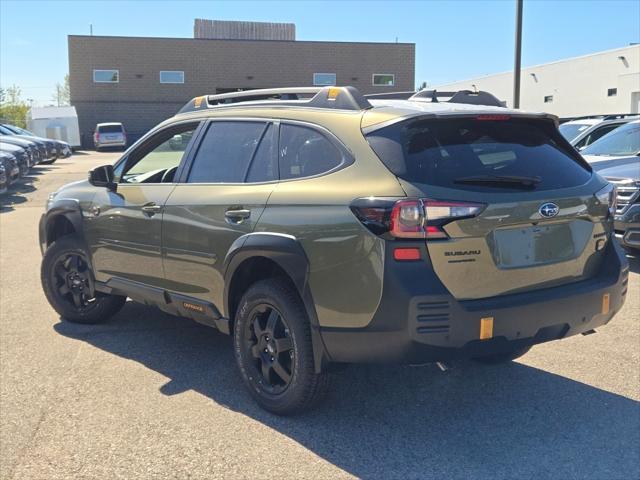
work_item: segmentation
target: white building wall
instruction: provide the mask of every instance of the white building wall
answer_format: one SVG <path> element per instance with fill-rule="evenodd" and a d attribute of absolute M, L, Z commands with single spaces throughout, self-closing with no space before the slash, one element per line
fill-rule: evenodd
<path fill-rule="evenodd" d="M 621 113 L 640 113 L 640 44 L 622 48 L 525 68 L 522 69 L 520 107 L 526 110 L 550 112 L 561 117 Z M 507 102 L 507 106 L 512 106 L 513 92 L 513 72 L 507 72 L 468 80 L 440 85 L 433 88 L 441 91 L 460 90 L 484 90 Z M 611 88 L 617 88 L 617 95 L 609 97 L 606 92 Z M 553 101 L 545 103 L 544 96 L 553 96 Z"/>

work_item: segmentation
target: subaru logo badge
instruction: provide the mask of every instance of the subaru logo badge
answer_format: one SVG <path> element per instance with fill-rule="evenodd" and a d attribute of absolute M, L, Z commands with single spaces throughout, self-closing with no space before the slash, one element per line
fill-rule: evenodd
<path fill-rule="evenodd" d="M 556 204 L 552 203 L 546 203 L 542 205 L 541 205 L 539 209 L 539 213 L 544 217 L 548 218 L 555 217 L 559 212 L 559 208 Z"/>

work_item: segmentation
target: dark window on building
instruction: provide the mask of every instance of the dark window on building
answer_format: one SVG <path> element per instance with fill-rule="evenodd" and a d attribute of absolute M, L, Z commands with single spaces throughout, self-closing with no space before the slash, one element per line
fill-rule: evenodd
<path fill-rule="evenodd" d="M 209 127 L 199 147 L 188 177 L 188 183 L 240 183 L 245 181 L 253 158 L 257 152 L 259 143 L 268 126 L 265 122 L 212 122 Z"/>
<path fill-rule="evenodd" d="M 607 91 L 607 95 L 608 97 L 617 96 L 617 88 L 609 88 Z"/>
<path fill-rule="evenodd" d="M 544 103 L 552 103 L 553 101 L 553 95 L 549 95 L 544 97 Z"/>
<path fill-rule="evenodd" d="M 395 86 L 395 74 L 374 74 L 372 77 L 372 85 L 377 86 Z"/>
<path fill-rule="evenodd" d="M 281 179 L 290 179 L 318 175 L 329 171 L 341 165 L 343 161 L 343 154 L 332 142 L 319 132 L 313 129 L 296 125 L 282 124 L 280 135 L 279 170 Z"/>

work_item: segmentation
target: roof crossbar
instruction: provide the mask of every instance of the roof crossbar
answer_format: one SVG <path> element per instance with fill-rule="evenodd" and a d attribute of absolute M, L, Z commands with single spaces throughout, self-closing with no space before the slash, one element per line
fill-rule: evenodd
<path fill-rule="evenodd" d="M 494 106 L 503 107 L 504 105 L 493 95 L 485 91 L 474 92 L 466 90 L 451 92 L 432 90 L 421 90 L 417 92 L 393 92 L 378 94 L 364 95 L 368 99 L 389 99 L 416 101 L 425 101 L 429 100 L 433 103 L 439 103 L 441 98 L 448 98 L 447 103 L 457 103 L 477 105 Z"/>
<path fill-rule="evenodd" d="M 372 106 L 364 96 L 355 88 L 350 86 L 342 87 L 326 86 L 328 87 L 297 87 L 251 90 L 214 95 L 196 97 L 187 103 L 178 113 L 184 113 L 212 108 L 227 106 L 244 102 L 267 101 L 281 101 L 280 105 L 288 104 L 316 108 L 351 110 L 357 111 L 372 108 Z M 299 101 L 309 99 L 303 103 Z"/>

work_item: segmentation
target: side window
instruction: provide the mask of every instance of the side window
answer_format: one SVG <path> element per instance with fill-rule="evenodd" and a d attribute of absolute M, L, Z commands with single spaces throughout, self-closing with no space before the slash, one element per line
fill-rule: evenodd
<path fill-rule="evenodd" d="M 158 133 L 130 154 L 120 177 L 120 183 L 171 183 L 179 166 L 185 151 L 190 142 L 199 123 L 187 123 L 166 129 Z M 116 170 L 121 170 L 119 165 Z"/>
<path fill-rule="evenodd" d="M 316 175 L 327 172 L 341 165 L 343 158 L 342 152 L 329 140 L 321 133 L 308 127 L 286 124 L 282 124 L 280 129 L 279 160 L 280 179 L 291 179 Z"/>
<path fill-rule="evenodd" d="M 587 143 L 584 145 L 589 145 L 610 132 L 616 129 L 621 124 L 612 124 L 614 125 L 609 125 L 601 127 L 602 128 L 597 129 L 589 135 Z"/>
<path fill-rule="evenodd" d="M 189 183 L 243 183 L 250 172 L 252 165 L 252 159 L 256 158 L 264 163 L 266 154 L 259 146 L 261 139 L 268 139 L 265 135 L 270 128 L 268 124 L 261 122 L 222 121 L 211 123 L 199 147 L 193 162 L 188 178 Z M 253 177 L 258 178 L 269 173 L 269 168 L 264 166 L 262 172 L 257 165 Z M 269 149 L 268 144 L 265 144 L 265 149 Z M 271 175 L 273 175 L 273 167 L 271 167 Z"/>

